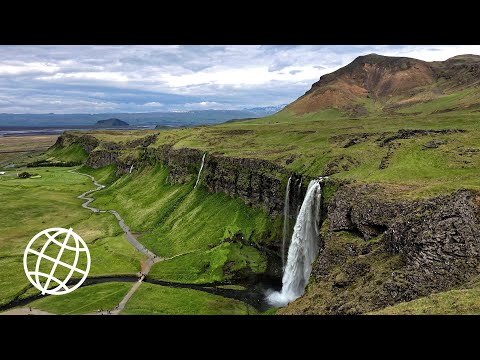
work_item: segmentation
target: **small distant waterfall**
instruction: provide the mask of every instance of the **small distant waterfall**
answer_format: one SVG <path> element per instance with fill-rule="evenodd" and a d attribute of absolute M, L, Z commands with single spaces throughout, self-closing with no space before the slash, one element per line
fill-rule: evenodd
<path fill-rule="evenodd" d="M 204 164 L 206 153 L 204 153 L 202 159 L 201 165 L 197 178 L 196 185 L 195 183 L 194 189 L 195 189 L 199 182 L 201 174 Z"/>
<path fill-rule="evenodd" d="M 288 240 L 289 230 L 289 220 L 290 212 L 289 205 L 290 191 L 291 177 L 289 177 L 287 184 L 285 196 L 284 211 L 283 237 L 282 248 L 282 269 L 285 269 L 285 254 L 286 244 Z"/>
<path fill-rule="evenodd" d="M 320 205 L 321 203 L 321 186 L 319 180 L 312 180 L 309 185 L 304 200 L 297 218 L 288 253 L 287 262 L 282 281 L 282 290 L 279 292 L 274 292 L 268 295 L 267 299 L 273 306 L 283 306 L 303 295 L 306 286 L 308 282 L 312 266 L 319 248 L 318 242 L 319 238 Z"/>
<path fill-rule="evenodd" d="M 131 174 L 134 166 L 133 163 L 130 168 L 129 173 Z"/>

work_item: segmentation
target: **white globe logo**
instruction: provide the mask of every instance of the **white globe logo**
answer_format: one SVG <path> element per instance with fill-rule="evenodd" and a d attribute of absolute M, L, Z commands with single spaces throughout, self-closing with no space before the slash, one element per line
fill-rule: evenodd
<path fill-rule="evenodd" d="M 26 248 L 24 254 L 24 270 L 30 282 L 44 294 L 61 295 L 71 292 L 80 287 L 87 277 L 90 269 L 90 254 L 87 246 L 83 239 L 71 229 L 57 228 L 49 228 L 38 233 L 31 239 Z M 61 267 L 69 269 L 68 274 L 61 280 L 54 275 L 57 270 L 66 271 Z M 73 255 L 67 252 L 74 252 L 75 257 L 72 263 L 67 263 L 61 260 L 63 255 Z M 82 275 L 81 280 L 71 287 L 66 286 L 72 277 L 77 278 L 79 273 Z M 51 267 L 49 273 L 43 272 L 40 268 L 43 262 L 49 262 Z M 37 257 L 34 268 L 29 268 L 28 255 Z M 48 249 L 52 251 L 58 250 L 56 258 L 45 254 Z M 41 245 L 34 249 L 35 242 L 40 243 L 47 238 L 43 246 Z M 86 269 L 77 268 L 77 264 L 83 264 Z M 52 280 L 58 286 L 50 287 Z M 68 246 L 69 240 L 72 245 L 74 241 L 75 246 Z M 63 242 L 56 239 L 64 237 Z"/>

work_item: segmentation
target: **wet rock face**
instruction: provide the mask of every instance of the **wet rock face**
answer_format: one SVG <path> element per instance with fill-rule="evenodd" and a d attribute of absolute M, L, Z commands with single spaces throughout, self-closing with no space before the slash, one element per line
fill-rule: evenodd
<path fill-rule="evenodd" d="M 480 272 L 480 220 L 478 203 L 473 193 L 466 191 L 460 191 L 450 196 L 437 197 L 427 201 L 415 203 L 401 211 L 400 215 L 385 233 L 385 242 L 388 252 L 404 255 L 409 272 L 417 275 L 416 281 L 421 281 L 436 289 L 443 290 L 464 282 L 470 277 Z"/>

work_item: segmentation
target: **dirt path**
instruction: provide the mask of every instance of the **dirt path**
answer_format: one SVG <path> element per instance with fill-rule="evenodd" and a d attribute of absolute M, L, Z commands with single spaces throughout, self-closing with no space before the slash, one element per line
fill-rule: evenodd
<path fill-rule="evenodd" d="M 101 213 L 108 212 L 114 215 L 118 221 L 118 223 L 124 232 L 127 241 L 139 251 L 147 256 L 147 261 L 142 263 L 139 281 L 134 284 L 130 290 L 122 300 L 115 308 L 113 311 L 105 311 L 91 314 L 99 314 L 118 315 L 123 309 L 128 301 L 141 284 L 153 265 L 157 262 L 162 261 L 167 259 L 158 256 L 141 244 L 131 232 L 129 227 L 126 225 L 124 220 L 116 210 L 103 210 L 88 206 L 90 203 L 94 201 L 94 198 L 87 196 L 105 188 L 105 186 L 97 182 L 93 176 L 71 170 L 68 171 L 71 173 L 89 177 L 97 188 L 86 192 L 77 197 L 86 201 L 81 206 L 95 213 Z"/>
<path fill-rule="evenodd" d="M 51 313 L 33 308 L 23 307 L 25 308 L 18 308 L 14 309 L 1 313 L 1 315 L 56 315 Z"/>

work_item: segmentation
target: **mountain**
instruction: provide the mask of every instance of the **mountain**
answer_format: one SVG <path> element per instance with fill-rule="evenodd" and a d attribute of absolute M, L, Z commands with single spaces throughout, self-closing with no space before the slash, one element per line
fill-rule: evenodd
<path fill-rule="evenodd" d="M 302 114 L 316 112 L 326 109 L 335 108 L 344 112 L 351 116 L 361 116 L 375 114 L 393 114 L 405 112 L 445 112 L 462 109 L 472 109 L 480 106 L 480 90 L 478 86 L 480 79 L 480 55 L 462 55 L 453 57 L 445 61 L 428 62 L 416 59 L 404 57 L 391 57 L 373 54 L 357 57 L 354 61 L 332 73 L 324 75 L 301 97 L 285 108 L 297 114 Z"/>
<path fill-rule="evenodd" d="M 127 127 L 130 125 L 129 124 L 123 121 L 116 118 L 109 118 L 111 119 L 101 120 L 97 121 L 97 122 L 95 125 L 95 127 L 105 128 L 118 127 Z"/>
<path fill-rule="evenodd" d="M 257 107 L 245 109 L 244 110 L 252 113 L 257 115 L 257 117 L 259 117 L 271 115 L 276 113 L 280 111 L 288 105 L 286 104 L 282 104 L 280 105 L 261 107 Z"/>

